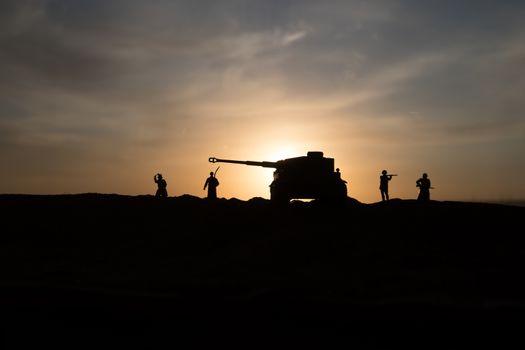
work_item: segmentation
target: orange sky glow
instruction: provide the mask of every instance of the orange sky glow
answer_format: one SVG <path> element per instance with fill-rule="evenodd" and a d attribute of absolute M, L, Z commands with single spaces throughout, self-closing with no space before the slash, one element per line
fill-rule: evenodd
<path fill-rule="evenodd" d="M 268 198 L 273 169 L 234 164 L 209 164 L 208 157 L 244 160 L 273 161 L 306 155 L 307 151 L 320 151 L 334 160 L 348 184 L 348 195 L 366 204 L 380 201 L 379 178 L 382 169 L 399 175 L 390 182 L 390 198 L 416 199 L 415 181 L 426 171 L 433 184 L 432 200 L 500 201 L 525 199 L 525 101 L 525 47 L 524 4 L 517 2 L 486 4 L 435 3 L 425 5 L 408 1 L 290 2 L 195 2 L 97 1 L 90 2 L 6 1 L 2 8 L 0 107 L 0 193 L 60 194 L 93 192 L 132 195 L 156 193 L 153 175 L 160 171 L 167 181 L 169 196 L 193 195 L 205 198 L 204 181 L 220 165 L 218 197 L 247 200 L 254 197 Z"/>

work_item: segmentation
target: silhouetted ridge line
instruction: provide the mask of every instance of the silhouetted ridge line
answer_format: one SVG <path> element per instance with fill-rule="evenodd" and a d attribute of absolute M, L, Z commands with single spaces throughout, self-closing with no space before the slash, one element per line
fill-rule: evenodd
<path fill-rule="evenodd" d="M 471 206 L 476 207 L 480 206 L 497 207 L 525 207 L 525 202 L 520 201 L 504 202 L 450 201 L 445 201 L 429 200 L 428 203 L 420 203 L 415 199 L 408 199 L 392 198 L 387 201 L 383 201 L 370 203 L 363 203 L 356 199 L 348 196 L 343 202 L 343 207 L 354 206 L 372 207 L 377 206 L 391 207 L 400 206 L 416 206 L 420 205 L 443 206 Z M 52 200 L 69 199 L 73 200 L 90 199 L 109 200 L 113 199 L 122 200 L 140 200 L 151 201 L 155 199 L 155 195 L 147 194 L 131 195 L 112 193 L 108 193 L 86 192 L 87 193 L 59 194 L 0 194 L 0 200 L 15 199 L 22 199 L 29 200 L 34 199 L 45 200 L 43 199 Z M 249 205 L 256 203 L 272 204 L 271 200 L 260 197 L 254 197 L 248 200 L 243 200 L 233 197 L 231 198 L 216 198 L 221 203 L 233 203 Z M 165 201 L 169 203 L 181 201 L 192 201 L 199 202 L 207 199 L 189 194 L 181 194 L 183 195 L 167 197 Z M 298 199 L 293 201 L 289 204 L 295 204 L 307 206 L 323 206 L 324 201 L 315 199 L 310 201 L 305 201 Z"/>

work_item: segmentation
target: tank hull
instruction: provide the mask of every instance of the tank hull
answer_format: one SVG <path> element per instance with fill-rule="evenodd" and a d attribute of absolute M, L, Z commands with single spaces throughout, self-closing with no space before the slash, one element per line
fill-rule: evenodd
<path fill-rule="evenodd" d="M 301 182 L 279 181 L 274 181 L 270 186 L 270 200 L 277 202 L 288 202 L 293 199 L 316 199 L 329 201 L 347 199 L 347 187 L 345 181 L 335 179 L 333 180 L 318 182 Z"/>

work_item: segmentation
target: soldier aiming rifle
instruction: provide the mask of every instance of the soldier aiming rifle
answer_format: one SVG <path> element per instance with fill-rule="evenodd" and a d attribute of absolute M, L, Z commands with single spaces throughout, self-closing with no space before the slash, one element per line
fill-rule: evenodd
<path fill-rule="evenodd" d="M 393 176 L 399 176 L 396 174 L 388 174 L 386 170 L 382 170 L 382 174 L 380 177 L 380 184 L 379 188 L 381 193 L 382 201 L 389 201 L 388 185 L 391 180 Z"/>

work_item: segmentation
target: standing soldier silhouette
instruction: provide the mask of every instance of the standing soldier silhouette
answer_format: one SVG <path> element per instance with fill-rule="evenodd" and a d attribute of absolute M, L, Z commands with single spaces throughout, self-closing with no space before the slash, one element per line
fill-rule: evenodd
<path fill-rule="evenodd" d="M 416 182 L 416 187 L 419 187 L 420 191 L 418 197 L 418 201 L 429 201 L 430 199 L 430 194 L 429 190 L 431 189 L 431 182 L 429 178 L 428 177 L 427 173 L 423 173 L 422 178 L 419 178 Z"/>
<path fill-rule="evenodd" d="M 215 177 L 213 172 L 210 172 L 210 176 L 206 179 L 203 190 L 208 189 L 207 199 L 216 199 L 217 197 L 217 193 L 216 188 L 219 184 L 219 182 L 216 177 Z"/>
<path fill-rule="evenodd" d="M 379 188 L 381 193 L 382 201 L 387 201 L 389 200 L 389 196 L 388 189 L 389 181 L 391 181 L 392 177 L 397 175 L 392 174 L 388 175 L 386 170 L 382 170 L 382 174 L 380 177 L 380 184 Z"/>
<path fill-rule="evenodd" d="M 157 184 L 158 188 L 155 195 L 157 197 L 166 197 L 168 196 L 166 188 L 167 188 L 167 183 L 160 173 L 159 173 L 154 176 L 154 182 Z"/>
<path fill-rule="evenodd" d="M 338 168 L 336 168 L 336 175 L 338 179 L 342 182 L 346 184 L 348 182 L 344 180 L 341 177 L 340 169 Z"/>

